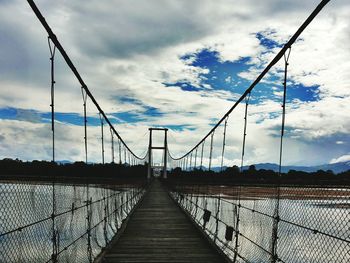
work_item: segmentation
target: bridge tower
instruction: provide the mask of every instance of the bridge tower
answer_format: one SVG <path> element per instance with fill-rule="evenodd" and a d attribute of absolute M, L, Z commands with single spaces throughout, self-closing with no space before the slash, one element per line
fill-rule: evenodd
<path fill-rule="evenodd" d="M 148 160 L 148 178 L 151 178 L 152 172 L 152 151 L 153 149 L 158 150 L 163 150 L 163 163 L 162 167 L 163 173 L 163 178 L 167 179 L 167 135 L 168 129 L 166 128 L 149 128 L 149 139 Z M 154 131 L 164 131 L 164 145 L 160 147 L 158 146 L 153 146 L 152 141 L 152 132 Z"/>

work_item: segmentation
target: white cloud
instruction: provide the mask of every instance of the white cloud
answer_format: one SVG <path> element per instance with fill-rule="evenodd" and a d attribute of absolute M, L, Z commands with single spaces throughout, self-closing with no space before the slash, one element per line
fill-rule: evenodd
<path fill-rule="evenodd" d="M 188 82 L 198 88 L 200 84 L 200 74 L 207 73 L 208 69 L 191 66 L 190 62 L 178 59 L 183 55 L 197 52 L 204 48 L 217 51 L 221 61 L 233 61 L 243 57 L 251 57 L 249 70 L 238 75 L 252 81 L 279 49 L 268 50 L 260 44 L 254 34 L 261 31 L 279 43 L 285 42 L 319 2 L 315 0 L 311 1 L 271 0 L 259 3 L 253 0 L 225 1 L 139 1 L 137 5 L 123 0 L 104 2 L 95 0 L 86 5 L 76 1 L 69 1 L 49 3 L 41 0 L 37 4 L 50 24 L 98 101 L 106 113 L 129 111 L 142 114 L 146 106 L 153 107 L 164 113 L 163 118 L 146 117 L 142 122 L 132 124 L 124 123 L 116 127 L 132 148 L 141 153 L 147 145 L 147 136 L 134 143 L 134 139 L 147 132 L 147 127 L 155 125 L 187 125 L 195 130 L 172 131 L 176 143 L 170 141 L 172 150 L 177 156 L 186 151 L 207 133 L 213 122 L 213 118 L 220 118 L 233 103 L 227 99 L 236 99 L 238 94 L 214 89 L 210 86 L 197 92 L 188 92 L 176 87 L 165 87 L 162 83 Z M 320 163 L 339 155 L 339 151 L 344 151 L 346 144 L 336 144 L 333 152 L 330 148 L 324 156 L 319 156 L 320 148 L 317 141 L 339 134 L 349 134 L 350 129 L 349 112 L 350 82 L 349 19 L 350 5 L 346 0 L 331 2 L 305 31 L 301 40 L 293 46 L 290 60 L 289 77 L 297 83 L 320 86 L 319 101 L 307 103 L 296 101 L 294 105 L 288 105 L 286 125 L 292 130 L 287 132 L 285 160 L 291 163 L 305 163 L 305 153 L 309 153 L 311 163 Z M 26 3 L 20 0 L 1 2 L 4 8 L 0 8 L 0 40 L 0 107 L 12 107 L 49 112 L 49 55 L 45 32 Z M 266 99 L 265 103 L 249 107 L 249 129 L 246 158 L 248 163 L 264 161 L 276 162 L 278 158 L 278 128 L 280 124 L 280 104 Z M 15 121 L 1 122 L 1 130 L 6 129 L 6 145 L 1 141 L 1 154 L 24 158 L 49 158 L 50 145 L 38 138 L 35 131 L 40 130 L 43 134 L 48 125 Z M 65 65 L 61 57 L 56 55 L 56 109 L 60 112 L 82 113 L 82 103 L 79 84 Z M 243 107 L 238 107 L 230 117 L 227 156 L 227 160 L 238 160 L 240 155 L 242 134 Z M 61 158 L 83 159 L 80 127 L 69 126 L 62 128 L 64 132 L 72 135 L 74 143 L 61 149 Z M 120 102 L 120 97 L 130 97 L 141 101 L 142 105 Z M 23 143 L 19 140 L 17 130 L 20 126 L 28 128 L 28 132 L 23 131 Z M 219 163 L 220 140 L 218 135 L 215 157 Z M 96 111 L 89 101 L 89 115 L 96 115 Z M 98 160 L 99 151 L 96 140 L 95 150 L 94 159 Z M 282 69 L 283 63 L 279 63 L 270 74 Z M 98 127 L 94 127 L 94 137 L 98 138 Z M 26 146 L 26 140 L 36 144 L 31 147 Z M 18 146 L 11 149 L 10 144 L 16 142 Z M 336 140 L 346 142 L 346 138 Z M 48 130 L 45 139 L 49 140 Z"/>
<path fill-rule="evenodd" d="M 350 154 L 346 155 L 344 155 L 337 158 L 332 159 L 330 162 L 330 164 L 335 163 L 342 162 L 346 162 L 350 161 Z"/>

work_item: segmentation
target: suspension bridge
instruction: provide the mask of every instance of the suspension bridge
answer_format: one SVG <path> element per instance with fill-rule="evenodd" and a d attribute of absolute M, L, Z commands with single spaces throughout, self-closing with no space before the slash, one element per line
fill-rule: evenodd
<path fill-rule="evenodd" d="M 109 130 L 111 146 L 111 163 L 124 168 L 131 173 L 133 167 L 144 167 L 142 178 L 130 183 L 89 184 L 84 181 L 77 184 L 65 185 L 52 178 L 50 183 L 23 183 L 5 182 L 0 185 L 0 262 L 219 262 L 350 262 L 350 221 L 349 217 L 350 191 L 348 187 L 291 186 L 280 183 L 283 152 L 289 58 L 292 45 L 329 1 L 323 0 L 234 104 L 199 142 L 183 155 L 176 158 L 169 149 L 167 128 L 149 127 L 149 143 L 146 156 L 139 156 L 127 145 L 95 98 L 33 0 L 26 0 L 48 34 L 48 44 L 50 52 L 52 159 L 55 163 L 55 74 L 56 56 L 58 51 L 76 79 L 82 92 L 85 162 L 89 162 L 87 104 L 91 103 L 99 114 L 101 130 L 101 162 L 105 165 L 105 129 Z M 269 185 L 249 184 L 221 185 L 196 181 L 199 175 L 212 172 L 214 139 L 221 140 L 221 172 L 224 172 L 224 160 L 228 134 L 227 121 L 239 104 L 244 104 L 242 147 L 240 173 L 244 177 L 243 167 L 248 129 L 247 125 L 250 99 L 254 88 L 280 59 L 284 64 L 282 114 L 279 150 L 279 171 L 276 183 Z M 154 147 L 153 136 L 155 132 L 164 134 L 164 145 Z M 162 150 L 162 164 L 154 164 L 153 150 Z M 178 179 L 197 174 L 191 182 Z M 160 175 L 156 180 L 154 176 L 156 170 L 160 171 Z"/>

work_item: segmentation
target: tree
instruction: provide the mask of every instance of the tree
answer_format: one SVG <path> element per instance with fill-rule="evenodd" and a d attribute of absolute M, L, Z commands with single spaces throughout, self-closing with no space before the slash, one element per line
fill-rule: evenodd
<path fill-rule="evenodd" d="M 256 172 L 256 168 L 255 165 L 250 165 L 248 169 L 249 172 Z"/>

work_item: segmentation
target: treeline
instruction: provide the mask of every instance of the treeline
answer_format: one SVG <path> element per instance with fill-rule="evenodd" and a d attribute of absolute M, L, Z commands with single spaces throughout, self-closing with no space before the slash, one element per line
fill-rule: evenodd
<path fill-rule="evenodd" d="M 106 181 L 118 179 L 126 180 L 133 179 L 146 179 L 147 171 L 147 165 L 142 165 L 130 166 L 126 164 L 109 163 L 105 164 L 87 164 L 83 162 L 60 164 L 53 162 L 35 160 L 31 162 L 24 162 L 18 159 L 14 160 L 9 158 L 0 160 L 0 179 L 24 180 L 29 179 L 38 180 L 77 181 L 82 181 L 83 178 L 89 181 L 98 182 L 102 180 Z"/>
<path fill-rule="evenodd" d="M 116 180 L 123 181 L 145 180 L 147 177 L 147 164 L 132 166 L 125 164 L 110 163 L 104 164 L 87 164 L 80 162 L 61 164 L 45 161 L 38 161 L 26 162 L 6 158 L 0 161 L 0 180 L 29 180 L 50 181 L 54 180 L 64 182 L 78 182 L 82 183 L 86 182 L 93 183 L 111 182 Z M 331 170 L 325 171 L 321 170 L 310 173 L 301 171 L 291 170 L 287 173 L 282 173 L 280 177 L 276 171 L 263 169 L 257 170 L 253 164 L 248 169 L 241 172 L 238 166 L 229 167 L 220 172 L 196 169 L 189 171 L 184 171 L 180 168 L 176 168 L 168 172 L 168 178 L 170 182 L 177 183 L 224 185 L 280 184 L 285 185 L 329 185 L 350 186 L 350 170 L 339 174 L 334 174 Z"/>
<path fill-rule="evenodd" d="M 233 184 L 237 185 L 248 184 L 271 184 L 294 185 L 331 185 L 350 186 L 350 170 L 339 174 L 335 174 L 330 170 L 326 171 L 320 170 L 319 171 L 310 173 L 301 171 L 291 170 L 287 173 L 282 173 L 280 177 L 278 173 L 272 170 L 267 170 L 263 169 L 257 170 L 253 164 L 246 170 L 240 171 L 239 167 L 235 166 L 226 168 L 224 171 L 218 172 L 197 169 L 189 171 L 182 171 L 181 168 L 177 168 L 168 173 L 168 178 L 175 183 L 188 183 L 193 184 L 197 183 L 202 184 Z"/>

